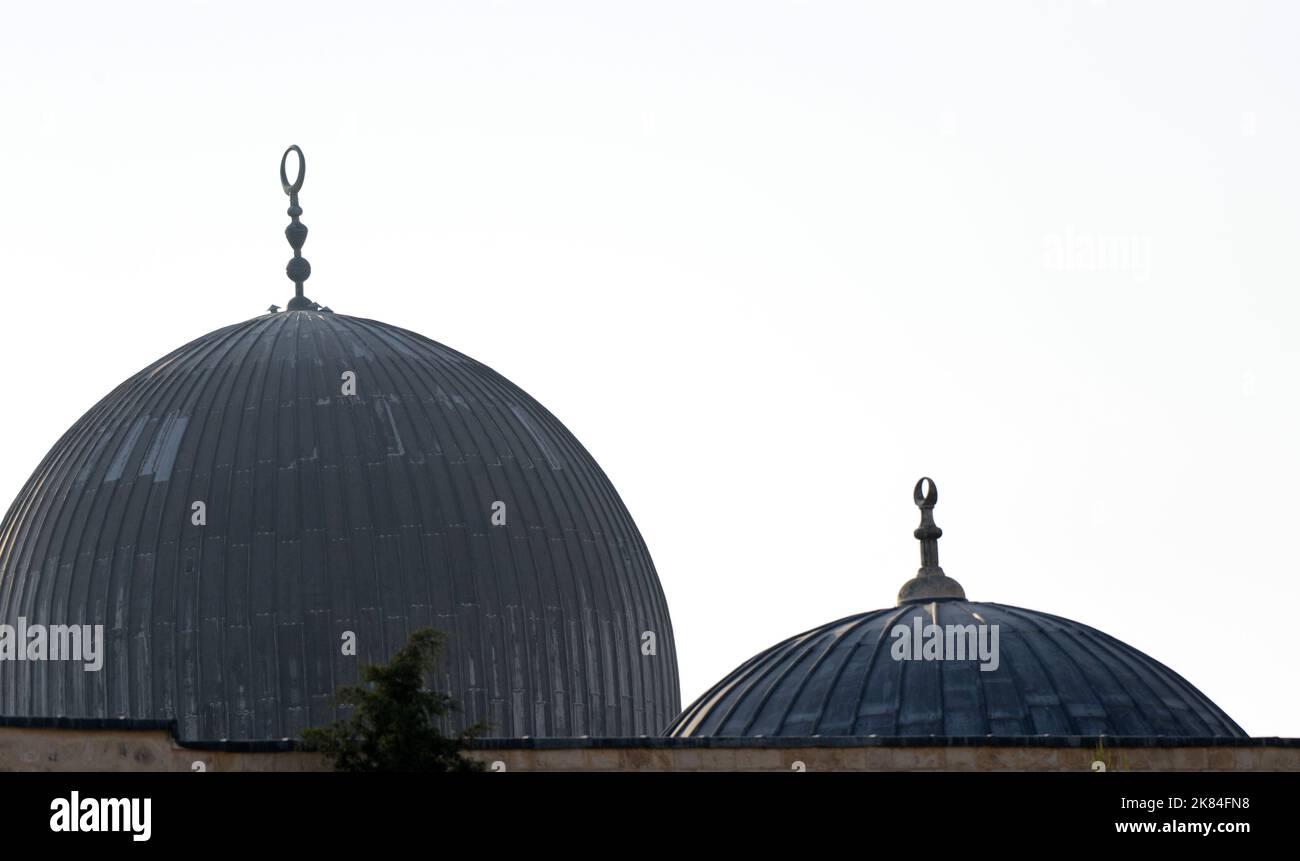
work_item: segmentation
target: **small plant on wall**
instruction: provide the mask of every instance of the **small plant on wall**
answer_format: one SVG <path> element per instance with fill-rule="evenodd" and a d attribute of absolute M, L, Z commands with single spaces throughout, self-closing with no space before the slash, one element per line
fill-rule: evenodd
<path fill-rule="evenodd" d="M 387 664 L 362 667 L 360 684 L 341 686 L 335 696 L 338 705 L 352 707 L 349 716 L 324 726 L 308 729 L 303 734 L 303 748 L 330 756 L 337 771 L 356 772 L 404 771 L 409 772 L 461 772 L 485 770 L 482 764 L 464 755 L 472 739 L 487 729 L 479 723 L 453 736 L 444 735 L 437 726 L 440 718 L 459 708 L 451 695 L 427 689 L 425 679 L 436 666 L 443 647 L 443 634 L 427 627 L 413 632 L 407 644 Z"/>

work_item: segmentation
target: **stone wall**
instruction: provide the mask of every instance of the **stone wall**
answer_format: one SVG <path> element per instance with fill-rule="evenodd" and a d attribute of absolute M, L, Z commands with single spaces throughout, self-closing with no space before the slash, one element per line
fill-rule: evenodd
<path fill-rule="evenodd" d="M 501 763 L 506 771 L 735 771 L 758 772 L 787 771 L 1090 771 L 1098 757 L 1094 747 L 986 746 L 762 747 L 657 748 L 561 747 L 476 750 L 473 755 L 486 763 Z M 1300 746 L 1190 746 L 1186 747 L 1128 747 L 1103 750 L 1100 759 L 1110 771 L 1300 771 Z"/>
<path fill-rule="evenodd" d="M 602 772 L 635 771 L 1089 771 L 1099 758 L 1110 771 L 1300 771 L 1300 739 L 1212 739 L 1173 743 L 1168 739 L 1107 739 L 1098 755 L 1097 739 L 1034 739 L 674 739 L 652 738 L 588 739 L 489 739 L 480 741 L 470 755 L 507 772 L 585 771 Z M 321 756 L 294 750 L 289 742 L 182 744 L 174 738 L 172 725 L 160 722 L 104 721 L 49 721 L 0 719 L 0 771 L 194 771 L 198 762 L 205 771 L 321 771 L 330 768 Z"/>
<path fill-rule="evenodd" d="M 116 772 L 139 771 L 193 771 L 197 762 L 207 771 L 327 771 L 328 766 L 320 756 L 292 750 L 207 750 L 180 746 L 167 729 L 85 729 L 0 726 L 0 771 L 101 771 Z"/>

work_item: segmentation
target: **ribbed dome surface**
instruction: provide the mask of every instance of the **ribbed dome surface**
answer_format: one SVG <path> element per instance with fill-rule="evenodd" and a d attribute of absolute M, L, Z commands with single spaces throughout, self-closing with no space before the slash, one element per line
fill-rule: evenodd
<path fill-rule="evenodd" d="M 1223 711 L 1176 673 L 1137 650 L 1091 627 L 1052 615 L 999 604 L 953 600 L 911 604 L 847 617 L 791 638 L 749 659 L 684 711 L 664 734 L 683 737 L 732 736 L 974 736 L 1097 735 L 1210 737 L 1247 735 Z M 896 660 L 892 653 L 895 625 L 913 626 L 917 617 L 923 625 L 998 625 L 998 663 L 997 669 L 981 670 L 978 660 Z"/>
<path fill-rule="evenodd" d="M 439 685 L 463 703 L 455 725 L 486 719 L 494 736 L 640 735 L 658 733 L 679 709 L 677 666 L 668 611 L 650 556 L 619 496 L 593 459 L 553 415 L 492 369 L 422 336 L 381 323 L 321 311 L 274 313 L 213 332 L 180 348 L 124 382 L 74 425 L 39 465 L 0 525 L 0 622 L 105 625 L 106 657 L 102 672 L 86 672 L 80 663 L 0 661 L 0 713 L 29 716 L 175 718 L 186 739 L 264 739 L 291 736 L 335 717 L 331 696 L 338 685 L 357 680 L 359 664 L 385 661 L 416 627 L 433 626 L 449 636 Z M 657 655 L 641 654 L 644 631 L 656 632 Z M 343 655 L 341 636 L 355 631 L 358 655 Z M 492 505 L 505 502 L 506 526 L 493 526 Z M 192 523 L 194 501 L 206 504 L 206 526 Z M 355 373 L 355 395 L 342 391 L 346 371 Z"/>

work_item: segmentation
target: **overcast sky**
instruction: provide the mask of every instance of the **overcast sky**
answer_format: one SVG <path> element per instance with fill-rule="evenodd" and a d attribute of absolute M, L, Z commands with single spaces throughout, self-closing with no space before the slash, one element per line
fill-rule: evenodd
<path fill-rule="evenodd" d="M 1230 2 L 854 3 L 222 3 L 6 3 L 0 35 L 0 360 L 6 389 L 0 491 L 5 506 L 61 432 L 118 383 L 172 348 L 291 297 L 278 160 L 291 142 L 306 150 L 307 294 L 337 311 L 408 327 L 488 363 L 544 403 L 586 444 L 620 491 L 653 554 L 675 624 L 684 705 L 757 650 L 836 617 L 888 606 L 919 564 L 911 486 L 923 474 L 939 484 L 940 562 L 971 597 L 1065 615 L 1122 639 L 1183 674 L 1254 735 L 1300 736 L 1296 608 L 1300 401 L 1300 67 L 1295 6 Z"/>

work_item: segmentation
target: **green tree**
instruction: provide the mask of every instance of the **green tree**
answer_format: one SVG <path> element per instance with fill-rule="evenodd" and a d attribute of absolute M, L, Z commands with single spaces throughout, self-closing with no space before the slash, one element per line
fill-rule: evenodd
<path fill-rule="evenodd" d="M 413 632 L 407 644 L 384 666 L 363 666 L 361 684 L 340 686 L 335 698 L 338 705 L 353 707 L 349 716 L 322 727 L 307 729 L 303 734 L 303 748 L 332 756 L 337 771 L 358 772 L 395 771 L 422 772 L 483 771 L 482 764 L 463 755 L 470 741 L 486 728 L 478 723 L 454 736 L 446 736 L 438 729 L 438 719 L 459 707 L 451 695 L 426 689 L 425 678 L 436 666 L 445 641 L 442 634 L 429 627 Z"/>

